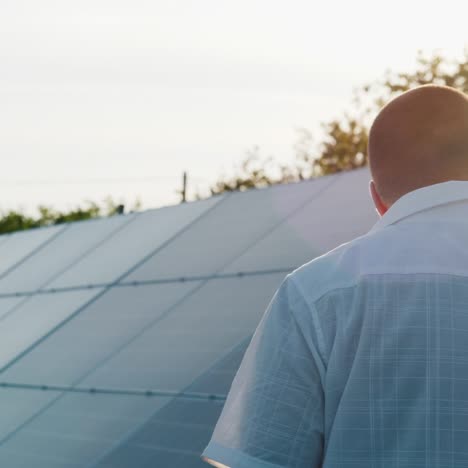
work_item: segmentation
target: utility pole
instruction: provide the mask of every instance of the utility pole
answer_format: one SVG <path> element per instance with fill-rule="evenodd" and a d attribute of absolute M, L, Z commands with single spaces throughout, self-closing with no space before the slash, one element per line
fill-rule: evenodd
<path fill-rule="evenodd" d="M 183 188 L 181 194 L 182 192 L 182 203 L 186 202 L 186 197 L 187 179 L 187 173 L 185 170 L 183 173 Z"/>

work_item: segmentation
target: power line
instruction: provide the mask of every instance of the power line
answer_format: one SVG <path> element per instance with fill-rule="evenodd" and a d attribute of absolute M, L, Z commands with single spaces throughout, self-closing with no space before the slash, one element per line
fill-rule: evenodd
<path fill-rule="evenodd" d="M 11 186 L 20 185 L 62 185 L 75 184 L 79 185 L 107 183 L 126 183 L 130 182 L 139 183 L 151 183 L 159 181 L 173 182 L 180 178 L 180 176 L 152 176 L 154 177 L 114 178 L 79 179 L 40 179 L 18 180 L 0 180 L 0 185 L 7 185 Z M 191 180 L 207 182 L 209 181 L 206 177 L 194 177 L 190 176 Z"/>

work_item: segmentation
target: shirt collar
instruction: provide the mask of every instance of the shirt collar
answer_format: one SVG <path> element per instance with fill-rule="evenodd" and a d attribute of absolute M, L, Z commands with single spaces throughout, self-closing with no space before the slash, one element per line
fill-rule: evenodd
<path fill-rule="evenodd" d="M 394 203 L 390 207 L 378 221 L 374 225 L 369 232 L 373 232 L 398 221 L 420 211 L 429 209 L 433 207 L 458 201 L 468 199 L 468 181 L 452 180 L 435 184 L 417 189 L 406 194 L 401 197 Z"/>

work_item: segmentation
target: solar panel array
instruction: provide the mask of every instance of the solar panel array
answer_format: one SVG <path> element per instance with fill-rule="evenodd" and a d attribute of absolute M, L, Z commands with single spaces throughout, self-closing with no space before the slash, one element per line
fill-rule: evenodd
<path fill-rule="evenodd" d="M 211 435 L 234 376 L 253 333 L 272 296 L 287 273 L 315 257 L 366 232 L 378 220 L 368 192 L 369 170 L 365 168 L 313 180 L 215 196 L 210 199 L 142 212 L 0 236 L 0 466 L 50 468 L 205 467 L 199 456 Z"/>

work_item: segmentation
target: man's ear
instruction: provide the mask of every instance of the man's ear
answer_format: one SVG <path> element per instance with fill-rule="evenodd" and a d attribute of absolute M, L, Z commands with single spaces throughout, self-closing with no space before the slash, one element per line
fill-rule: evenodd
<path fill-rule="evenodd" d="M 370 193 L 379 216 L 383 216 L 388 209 L 388 208 L 382 200 L 376 189 L 376 188 L 375 184 L 373 180 L 370 180 L 369 187 Z"/>

